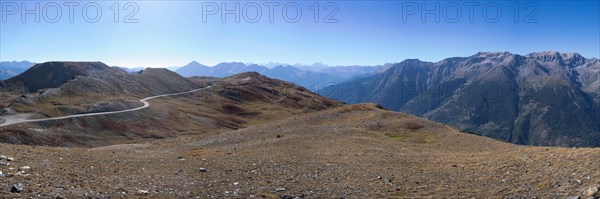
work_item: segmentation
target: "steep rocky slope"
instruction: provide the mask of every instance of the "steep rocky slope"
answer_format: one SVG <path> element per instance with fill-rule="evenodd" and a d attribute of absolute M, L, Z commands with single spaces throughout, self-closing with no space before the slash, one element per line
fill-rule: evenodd
<path fill-rule="evenodd" d="M 397 64 L 383 73 L 354 80 L 330 87 L 324 91 L 325 95 L 350 103 L 365 102 L 374 102 L 379 103 L 390 109 L 409 113 L 452 125 L 464 130 L 499 139 L 521 144 L 565 146 L 600 146 L 600 80 L 599 76 L 600 64 L 599 59 L 587 59 L 576 53 L 567 53 L 549 52 L 533 53 L 523 56 L 506 52 L 499 53 L 481 53 L 468 57 L 449 58 L 435 63 L 416 60 L 407 60 Z"/>

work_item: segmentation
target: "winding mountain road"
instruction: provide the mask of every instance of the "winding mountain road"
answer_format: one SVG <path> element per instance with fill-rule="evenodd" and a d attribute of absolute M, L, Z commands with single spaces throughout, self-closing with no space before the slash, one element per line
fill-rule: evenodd
<path fill-rule="evenodd" d="M 75 118 L 82 117 L 94 116 L 114 114 L 129 112 L 141 110 L 150 107 L 150 103 L 147 101 L 157 98 L 167 97 L 172 96 L 186 94 L 195 92 L 213 87 L 214 86 L 209 86 L 202 88 L 184 92 L 167 94 L 158 95 L 145 98 L 138 100 L 143 103 L 143 106 L 124 110 L 104 112 L 90 113 L 80 114 L 65 116 L 49 118 L 37 119 L 31 119 L 15 117 L 8 117 L 4 118 L 5 122 L 0 124 L 0 127 L 4 127 L 17 124 L 23 123 L 36 122 L 56 120 Z"/>

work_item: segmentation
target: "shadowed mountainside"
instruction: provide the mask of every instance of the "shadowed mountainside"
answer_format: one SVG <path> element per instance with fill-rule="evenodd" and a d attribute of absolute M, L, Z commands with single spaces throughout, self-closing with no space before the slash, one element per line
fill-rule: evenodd
<path fill-rule="evenodd" d="M 88 76 L 108 76 L 112 74 L 124 72 L 124 71 L 106 66 L 106 65 L 100 62 L 47 62 L 45 63 L 37 64 L 20 74 L 3 82 L 7 86 L 9 87 L 14 86 L 23 86 L 26 92 L 35 92 L 40 89 L 49 88 L 56 88 L 73 79 L 79 76 L 87 77 Z"/>
<path fill-rule="evenodd" d="M 329 88 L 324 91 L 329 96 L 349 103 L 370 102 L 380 103 L 387 108 L 412 114 L 448 124 L 467 131 L 519 144 L 563 146 L 600 146 L 600 59 L 587 59 L 576 53 L 543 52 L 530 54 L 523 56 L 506 52 L 499 53 L 481 53 L 468 57 L 458 57 L 445 59 L 434 63 L 414 59 L 401 62 L 382 73 L 349 81 Z"/>

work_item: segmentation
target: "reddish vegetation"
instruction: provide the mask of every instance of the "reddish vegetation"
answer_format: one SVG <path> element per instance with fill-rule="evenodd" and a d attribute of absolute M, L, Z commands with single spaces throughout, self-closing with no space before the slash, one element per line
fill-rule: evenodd
<path fill-rule="evenodd" d="M 376 104 L 353 104 L 355 105 L 346 106 L 342 108 L 339 109 L 339 113 L 346 113 L 354 111 L 370 111 L 375 109 L 376 108 L 382 109 L 380 105 Z"/>
<path fill-rule="evenodd" d="M 233 104 L 226 103 L 222 105 L 222 109 L 225 113 L 232 114 L 238 114 L 246 112 L 246 110 L 234 104 Z"/>
<path fill-rule="evenodd" d="M 111 120 L 100 119 L 96 120 L 101 126 L 102 129 L 109 129 L 113 131 L 127 131 L 128 129 L 128 128 L 125 124 L 117 122 L 112 120 Z"/>
<path fill-rule="evenodd" d="M 359 111 L 369 111 L 374 109 L 373 107 L 366 104 L 354 104 L 356 105 L 352 105 L 352 110 Z"/>
<path fill-rule="evenodd" d="M 419 124 L 413 123 L 409 123 L 411 122 L 407 123 L 406 122 L 405 128 L 407 129 L 414 130 L 424 128 L 424 126 Z"/>

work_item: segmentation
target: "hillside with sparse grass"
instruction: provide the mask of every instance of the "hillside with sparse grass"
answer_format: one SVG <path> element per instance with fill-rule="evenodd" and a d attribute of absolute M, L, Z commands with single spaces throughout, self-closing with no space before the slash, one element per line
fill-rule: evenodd
<path fill-rule="evenodd" d="M 142 198 L 344 198 L 348 197 L 369 198 L 547 198 L 598 198 L 600 182 L 600 149 L 586 148 L 534 147 L 516 145 L 465 133 L 445 125 L 401 113 L 384 110 L 373 104 L 346 105 L 307 114 L 297 114 L 254 122 L 246 127 L 235 130 L 197 132 L 166 139 L 153 139 L 127 144 L 91 148 L 35 147 L 24 145 L 1 144 L 3 154 L 14 158 L 9 165 L 0 165 L 0 169 L 7 175 L 0 183 L 0 194 L 9 197 L 80 197 L 105 198 L 109 197 Z M 20 193 L 10 193 L 10 187 L 19 183 L 25 186 Z M 181 104 L 171 104 L 170 106 L 182 108 Z"/>

